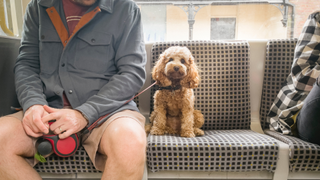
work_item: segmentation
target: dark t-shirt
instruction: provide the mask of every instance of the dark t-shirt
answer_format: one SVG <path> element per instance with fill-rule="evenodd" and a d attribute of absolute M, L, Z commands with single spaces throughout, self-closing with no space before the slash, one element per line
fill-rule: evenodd
<path fill-rule="evenodd" d="M 77 4 L 71 0 L 63 0 L 63 7 L 66 19 L 68 26 L 69 32 L 69 36 L 72 34 L 76 26 L 77 25 L 81 18 L 90 7 L 91 6 L 81 6 Z"/>
<path fill-rule="evenodd" d="M 67 23 L 69 32 L 69 36 L 71 36 L 76 26 L 80 20 L 81 18 L 90 7 L 91 6 L 81 6 L 77 4 L 71 0 L 63 0 L 63 7 Z M 69 101 L 68 101 L 67 97 L 64 91 L 63 96 L 64 106 L 71 106 Z"/>

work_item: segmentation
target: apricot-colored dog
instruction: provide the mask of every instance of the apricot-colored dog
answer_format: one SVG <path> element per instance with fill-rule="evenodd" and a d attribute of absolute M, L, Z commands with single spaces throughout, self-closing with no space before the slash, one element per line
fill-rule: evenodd
<path fill-rule="evenodd" d="M 173 134 L 179 134 L 183 137 L 193 137 L 201 135 L 204 135 L 204 131 L 200 129 L 204 122 L 203 116 L 199 110 L 194 110 L 194 103 L 195 99 L 193 89 L 199 86 L 198 85 L 200 80 L 196 64 L 194 63 L 194 59 L 190 51 L 185 47 L 174 46 L 167 49 L 161 54 L 152 72 L 152 78 L 156 81 L 160 88 L 155 92 L 154 99 L 154 110 L 150 116 L 151 126 L 151 131 L 150 126 L 145 128 L 148 134 L 149 130 L 152 135 L 163 135 L 164 133 Z"/>

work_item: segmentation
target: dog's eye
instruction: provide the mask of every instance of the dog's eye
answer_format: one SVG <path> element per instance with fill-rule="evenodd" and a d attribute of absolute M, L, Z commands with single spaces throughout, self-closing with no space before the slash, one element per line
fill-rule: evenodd
<path fill-rule="evenodd" d="M 181 59 L 181 63 L 183 63 L 184 65 L 185 61 L 184 59 L 183 59 Z"/>
<path fill-rule="evenodd" d="M 173 58 L 171 58 L 170 57 L 169 62 L 173 61 Z"/>

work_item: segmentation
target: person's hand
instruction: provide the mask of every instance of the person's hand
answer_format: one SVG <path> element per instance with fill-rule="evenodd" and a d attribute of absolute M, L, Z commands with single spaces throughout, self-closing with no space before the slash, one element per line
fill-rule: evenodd
<path fill-rule="evenodd" d="M 27 109 L 22 120 L 22 124 L 25 131 L 27 135 L 34 137 L 39 137 L 45 134 L 49 133 L 49 126 L 47 122 L 43 122 L 41 118 L 49 114 L 44 110 L 44 109 L 42 105 L 34 105 Z"/>
<path fill-rule="evenodd" d="M 43 122 L 47 122 L 51 120 L 56 120 L 55 122 L 50 125 L 50 130 L 51 130 L 56 134 L 58 134 L 60 139 L 64 139 L 68 137 L 73 134 L 74 134 L 82 130 L 88 123 L 87 121 L 79 111 L 71 109 L 58 109 L 52 108 L 44 104 L 44 108 L 49 114 L 43 117 L 42 120 Z"/>

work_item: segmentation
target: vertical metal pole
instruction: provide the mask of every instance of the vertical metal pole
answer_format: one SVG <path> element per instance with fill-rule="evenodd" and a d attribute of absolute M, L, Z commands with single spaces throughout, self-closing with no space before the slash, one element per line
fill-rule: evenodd
<path fill-rule="evenodd" d="M 195 22 L 194 17 L 195 17 L 195 13 L 194 11 L 195 9 L 193 4 L 191 2 L 188 6 L 188 16 L 189 32 L 189 40 L 193 40 L 193 26 Z"/>
<path fill-rule="evenodd" d="M 287 0 L 283 0 L 283 19 L 281 20 L 283 24 L 284 27 L 287 27 L 288 15 L 288 7 L 286 1 Z"/>
<path fill-rule="evenodd" d="M 4 0 L 0 0 L 0 26 L 5 33 L 9 36 L 14 36 L 14 35 L 8 28 L 6 24 L 5 10 L 4 7 L 5 9 L 4 4 Z"/>
<path fill-rule="evenodd" d="M 193 40 L 193 26 L 195 22 L 195 20 L 188 20 L 189 28 L 189 40 Z"/>
<path fill-rule="evenodd" d="M 19 34 L 18 24 L 17 19 L 16 3 L 15 1 L 17 0 L 10 0 L 10 4 L 11 10 L 12 21 L 13 33 L 17 35 Z"/>
<path fill-rule="evenodd" d="M 178 5 L 178 7 L 179 7 L 186 13 L 188 17 L 189 31 L 189 40 L 193 40 L 193 26 L 195 22 L 195 18 L 194 20 L 196 13 L 203 7 L 207 5 L 195 5 L 192 3 L 191 3 L 187 5 Z M 187 7 L 187 9 L 184 8 Z M 196 6 L 197 8 L 197 9 L 195 8 Z"/>
<path fill-rule="evenodd" d="M 292 21 L 291 25 L 292 23 L 291 28 L 291 34 L 290 38 L 294 38 L 294 33 L 295 29 L 294 31 L 295 23 L 295 7 L 296 6 L 292 5 Z"/>

